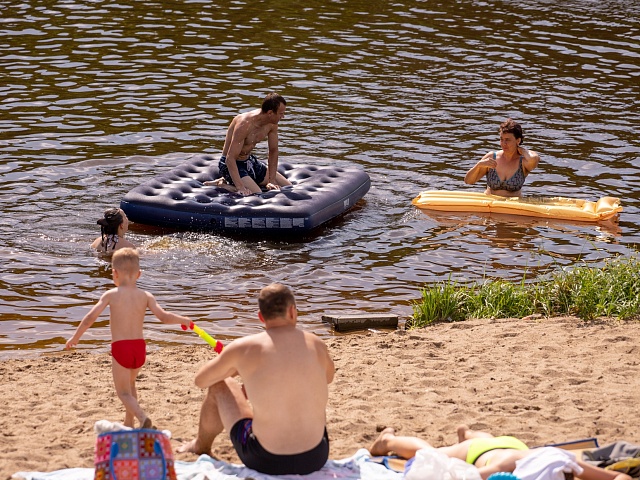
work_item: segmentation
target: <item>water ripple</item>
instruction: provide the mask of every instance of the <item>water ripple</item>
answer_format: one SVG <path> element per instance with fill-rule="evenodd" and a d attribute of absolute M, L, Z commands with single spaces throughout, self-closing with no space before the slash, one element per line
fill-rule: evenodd
<path fill-rule="evenodd" d="M 219 155 L 229 122 L 237 112 L 255 108 L 266 91 L 279 90 L 288 100 L 287 115 L 280 128 L 280 156 L 288 162 L 361 166 L 371 175 L 372 189 L 352 212 L 301 242 L 247 241 L 214 235 L 170 232 L 134 224 L 129 237 L 143 248 L 141 287 L 151 290 L 165 307 L 195 317 L 214 335 L 230 339 L 260 330 L 255 295 L 266 282 L 282 281 L 295 288 L 304 327 L 326 337 L 332 333 L 320 318 L 323 313 L 393 312 L 407 318 L 422 286 L 448 278 L 471 283 L 495 276 L 514 280 L 559 266 L 601 261 L 614 255 L 633 253 L 639 241 L 640 175 L 639 109 L 640 2 L 568 0 L 563 7 L 541 0 L 519 5 L 517 15 L 502 1 L 370 3 L 363 0 L 290 2 L 237 2 L 228 7 L 207 2 L 118 1 L 109 3 L 54 0 L 45 6 L 32 0 L 17 3 L 0 0 L 0 69 L 6 81 L 0 87 L 0 193 L 4 221 L 0 229 L 0 358 L 59 349 L 89 307 L 111 283 L 109 264 L 91 254 L 86 246 L 98 234 L 96 219 L 142 181 L 202 152 Z M 427 213 L 412 208 L 409 201 L 421 190 L 435 188 L 461 189 L 464 173 L 486 152 L 498 148 L 497 125 L 510 115 L 522 121 L 529 147 L 541 153 L 542 164 L 526 181 L 530 193 L 595 198 L 607 194 L 622 197 L 625 210 L 617 223 L 594 225 L 495 216 Z M 150 320 L 147 337 L 158 344 L 192 342 L 195 338 Z M 103 349 L 110 338 L 105 316 L 87 334 L 86 348 Z"/>

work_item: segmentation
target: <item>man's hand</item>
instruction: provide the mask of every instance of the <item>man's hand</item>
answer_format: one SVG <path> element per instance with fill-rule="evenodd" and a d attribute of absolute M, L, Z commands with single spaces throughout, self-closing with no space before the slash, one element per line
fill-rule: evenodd
<path fill-rule="evenodd" d="M 266 187 L 267 190 L 280 190 L 280 186 L 277 184 L 269 182 L 270 183 L 267 183 L 265 187 Z"/>

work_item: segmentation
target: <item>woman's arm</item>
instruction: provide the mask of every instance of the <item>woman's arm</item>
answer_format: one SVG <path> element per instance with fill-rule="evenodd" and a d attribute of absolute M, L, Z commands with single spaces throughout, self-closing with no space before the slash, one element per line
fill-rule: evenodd
<path fill-rule="evenodd" d="M 493 152 L 489 152 L 473 167 L 468 171 L 466 175 L 464 180 L 466 184 L 472 184 L 476 183 L 479 179 L 486 175 L 487 171 L 496 167 L 497 163 L 493 156 Z"/>
<path fill-rule="evenodd" d="M 525 175 L 525 176 L 538 166 L 540 159 L 539 155 L 535 152 L 529 150 L 524 147 L 518 147 L 518 152 L 522 155 L 523 159 L 522 163 Z"/>

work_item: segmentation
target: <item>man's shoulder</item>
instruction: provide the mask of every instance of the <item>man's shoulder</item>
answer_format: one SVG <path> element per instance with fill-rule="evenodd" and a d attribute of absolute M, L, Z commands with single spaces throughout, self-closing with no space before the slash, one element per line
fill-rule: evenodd
<path fill-rule="evenodd" d="M 292 328 L 272 330 L 268 330 L 236 339 L 232 343 L 235 349 L 249 349 L 257 347 L 261 347 L 273 344 L 275 338 L 286 339 L 293 342 L 296 336 L 299 340 L 301 335 L 308 342 L 323 342 L 317 335 L 303 330 L 297 327 Z"/>
<path fill-rule="evenodd" d="M 254 124 L 255 124 L 256 114 L 253 110 L 249 112 L 246 112 L 236 115 L 230 125 L 230 128 L 235 132 L 241 134 L 245 134 L 252 129 Z"/>
<path fill-rule="evenodd" d="M 266 337 L 265 332 L 261 332 L 234 339 L 227 347 L 233 347 L 233 349 L 241 349 L 250 348 L 251 346 L 258 345 L 264 342 Z"/>
<path fill-rule="evenodd" d="M 234 118 L 234 122 L 237 122 L 250 120 L 256 117 L 261 113 L 261 109 L 256 109 L 240 113 L 235 116 Z"/>

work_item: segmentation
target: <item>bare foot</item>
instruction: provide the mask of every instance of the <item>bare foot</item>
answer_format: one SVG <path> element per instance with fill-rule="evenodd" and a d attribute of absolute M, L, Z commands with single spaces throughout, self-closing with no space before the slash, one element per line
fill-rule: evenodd
<path fill-rule="evenodd" d="M 154 429 L 152 421 L 148 416 L 144 421 L 141 426 L 141 428 L 148 429 Z"/>
<path fill-rule="evenodd" d="M 238 190 L 236 188 L 235 186 L 230 184 L 222 177 L 211 181 L 207 181 L 203 182 L 204 187 L 205 186 L 215 186 L 226 190 L 230 192 L 234 192 Z"/>
<path fill-rule="evenodd" d="M 461 443 L 466 440 L 474 439 L 479 438 L 491 438 L 494 436 L 489 433 L 482 431 L 471 429 L 468 425 L 464 425 L 464 424 L 457 427 L 458 440 L 460 444 Z"/>
<path fill-rule="evenodd" d="M 210 181 L 206 181 L 205 180 L 204 185 L 209 186 L 218 186 L 227 185 L 227 183 L 224 177 L 221 177 Z"/>
<path fill-rule="evenodd" d="M 211 451 L 206 451 L 208 450 L 200 448 L 197 444 L 197 439 L 194 439 L 189 442 L 184 443 L 178 447 L 177 446 L 176 452 L 183 453 L 194 453 L 199 455 L 202 454 L 207 454 L 212 457 Z"/>
<path fill-rule="evenodd" d="M 464 424 L 457 426 L 457 429 L 458 443 L 461 443 L 467 439 L 467 433 L 471 429 L 469 429 L 468 425 Z"/>
<path fill-rule="evenodd" d="M 234 189 L 236 188 L 232 185 L 228 183 L 224 177 L 222 177 L 209 181 L 207 181 L 203 182 L 203 185 L 208 186 L 215 186 L 224 188 L 228 190 Z"/>
<path fill-rule="evenodd" d="M 388 427 L 383 429 L 380 434 L 377 438 L 372 445 L 369 450 L 372 456 L 383 456 L 388 454 L 390 450 L 387 445 L 387 441 L 395 436 L 395 431 L 392 427 Z"/>

